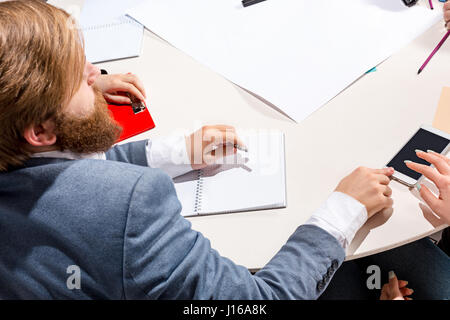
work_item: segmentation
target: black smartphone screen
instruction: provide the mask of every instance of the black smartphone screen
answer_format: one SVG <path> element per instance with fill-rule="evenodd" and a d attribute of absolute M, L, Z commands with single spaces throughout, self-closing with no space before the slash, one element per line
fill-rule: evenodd
<path fill-rule="evenodd" d="M 421 174 L 409 169 L 404 162 L 406 160 L 410 160 L 414 162 L 429 165 L 431 164 L 417 157 L 415 150 L 418 149 L 423 151 L 432 150 L 439 153 L 443 152 L 450 142 L 450 140 L 423 129 L 420 129 L 408 142 L 392 160 L 388 163 L 387 167 L 393 167 L 397 171 L 416 180 L 420 178 Z"/>

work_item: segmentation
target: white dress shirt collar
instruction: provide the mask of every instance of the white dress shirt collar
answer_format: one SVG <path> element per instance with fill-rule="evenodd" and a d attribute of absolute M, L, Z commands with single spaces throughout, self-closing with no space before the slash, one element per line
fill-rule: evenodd
<path fill-rule="evenodd" d="M 95 159 L 106 160 L 106 156 L 104 152 L 83 154 L 75 153 L 68 151 L 50 151 L 46 152 L 36 153 L 30 156 L 33 158 L 62 158 L 74 160 L 87 159 Z"/>

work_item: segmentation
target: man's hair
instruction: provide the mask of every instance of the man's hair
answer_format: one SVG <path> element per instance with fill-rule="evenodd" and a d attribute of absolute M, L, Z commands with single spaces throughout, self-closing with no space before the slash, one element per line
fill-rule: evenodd
<path fill-rule="evenodd" d="M 27 143 L 23 136 L 25 129 L 33 125 L 38 125 L 57 116 L 79 88 L 83 77 L 85 61 L 83 40 L 73 20 L 68 13 L 64 11 L 39 0 L 0 1 L 0 171 L 6 171 L 9 167 L 20 166 L 31 156 L 25 147 Z"/>

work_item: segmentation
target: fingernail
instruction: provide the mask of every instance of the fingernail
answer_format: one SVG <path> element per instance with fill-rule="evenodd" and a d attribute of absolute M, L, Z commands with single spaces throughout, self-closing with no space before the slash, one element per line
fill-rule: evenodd
<path fill-rule="evenodd" d="M 395 271 L 389 271 L 389 280 L 395 278 L 396 276 L 394 272 Z"/>
<path fill-rule="evenodd" d="M 427 150 L 428 153 L 438 153 L 432 150 Z"/>
<path fill-rule="evenodd" d="M 416 184 L 416 189 L 420 192 L 421 189 L 421 185 L 420 184 Z"/>
<path fill-rule="evenodd" d="M 404 163 L 412 163 L 412 161 L 410 160 L 405 160 Z"/>
<path fill-rule="evenodd" d="M 416 153 L 423 152 L 425 152 L 419 149 L 416 149 L 415 151 Z"/>

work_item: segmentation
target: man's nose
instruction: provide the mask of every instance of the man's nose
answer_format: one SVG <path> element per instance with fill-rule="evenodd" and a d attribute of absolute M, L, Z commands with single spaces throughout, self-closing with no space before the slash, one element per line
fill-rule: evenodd
<path fill-rule="evenodd" d="M 94 84 L 97 78 L 101 73 L 100 69 L 90 63 L 88 63 L 88 85 L 91 86 Z"/>

